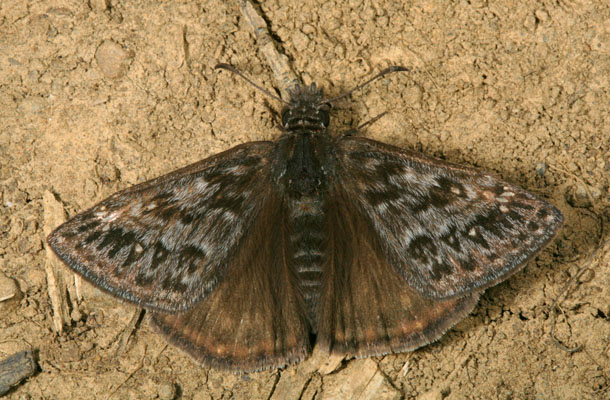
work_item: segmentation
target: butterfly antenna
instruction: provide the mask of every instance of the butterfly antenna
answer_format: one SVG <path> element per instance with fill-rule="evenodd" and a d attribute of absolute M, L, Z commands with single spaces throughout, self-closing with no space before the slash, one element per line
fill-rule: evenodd
<path fill-rule="evenodd" d="M 322 102 L 326 103 L 331 103 L 348 96 L 367 85 L 373 81 L 386 75 L 395 72 L 408 71 L 408 68 L 401 66 L 392 66 L 383 70 L 376 75 L 365 82 L 359 85 L 352 89 L 347 92 L 333 98 L 327 99 Z"/>
<path fill-rule="evenodd" d="M 364 128 L 374 123 L 380 119 L 387 114 L 387 111 L 384 111 L 373 118 L 363 123 L 356 128 L 356 131 L 362 130 Z"/>
<path fill-rule="evenodd" d="M 354 135 L 366 127 L 374 123 L 380 119 L 387 114 L 387 111 L 385 111 L 371 119 L 363 123 L 355 128 L 350 129 L 344 133 L 343 132 L 343 136 L 352 136 Z"/>
<path fill-rule="evenodd" d="M 224 69 L 229 71 L 239 76 L 254 87 L 268 96 L 274 99 L 279 101 L 284 104 L 289 104 L 289 103 L 265 89 L 255 83 L 234 67 L 232 65 L 224 63 L 220 63 L 215 66 L 215 69 Z"/>

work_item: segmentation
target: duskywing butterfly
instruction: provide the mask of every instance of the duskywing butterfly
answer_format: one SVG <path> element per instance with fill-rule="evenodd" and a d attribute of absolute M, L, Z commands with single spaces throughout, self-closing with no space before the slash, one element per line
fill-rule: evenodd
<path fill-rule="evenodd" d="M 296 88 L 281 114 L 281 134 L 277 140 L 246 143 L 156 179 L 122 190 L 59 226 L 48 238 L 49 245 L 73 270 L 110 294 L 149 309 L 152 324 L 172 342 L 204 365 L 240 371 L 278 368 L 307 358 L 315 342 L 324 350 L 356 357 L 409 351 L 434 341 L 474 308 L 480 293 L 516 272 L 552 239 L 564 220 L 558 209 L 530 193 L 488 173 L 443 161 L 362 137 L 329 134 L 330 102 L 315 84 Z"/>

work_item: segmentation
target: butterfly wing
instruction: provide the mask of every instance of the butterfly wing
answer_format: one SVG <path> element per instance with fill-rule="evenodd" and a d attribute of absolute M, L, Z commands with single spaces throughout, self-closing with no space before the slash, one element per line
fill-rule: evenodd
<path fill-rule="evenodd" d="M 240 245 L 240 241 L 263 205 L 263 191 L 270 186 L 270 159 L 273 146 L 272 142 L 252 142 L 231 149 L 169 174 L 118 192 L 91 208 L 75 216 L 56 229 L 48 238 L 49 245 L 71 268 L 99 287 L 118 297 L 152 309 L 171 311 L 186 310 L 208 294 L 222 277 L 227 267 L 227 259 Z"/>
<path fill-rule="evenodd" d="M 479 297 L 477 292 L 465 296 L 445 300 L 429 298 L 409 286 L 387 259 L 381 239 L 368 218 L 347 193 L 339 188 L 333 191 L 327 203 L 328 233 L 329 240 L 324 285 L 318 309 L 318 334 L 317 343 L 326 351 L 353 356 L 367 356 L 409 351 L 427 344 L 437 339 L 449 328 L 471 311 Z"/>
<path fill-rule="evenodd" d="M 562 215 L 555 207 L 520 188 L 479 170 L 453 164 L 368 139 L 357 137 L 345 137 L 337 140 L 337 183 L 370 225 L 371 235 L 378 239 L 386 259 L 413 289 L 428 297 L 442 299 L 462 296 L 475 290 L 481 290 L 496 284 L 515 272 L 552 240 L 563 221 Z"/>
<path fill-rule="evenodd" d="M 250 227 L 242 243 L 231 258 L 225 276 L 212 293 L 192 309 L 184 313 L 177 314 L 156 312 L 151 315 L 152 324 L 173 343 L 191 355 L 197 362 L 219 368 L 241 371 L 250 371 L 280 367 L 303 360 L 310 352 L 309 327 L 294 274 L 289 264 L 291 251 L 290 226 L 286 220 L 286 210 L 279 195 L 270 189 L 260 212 Z"/>

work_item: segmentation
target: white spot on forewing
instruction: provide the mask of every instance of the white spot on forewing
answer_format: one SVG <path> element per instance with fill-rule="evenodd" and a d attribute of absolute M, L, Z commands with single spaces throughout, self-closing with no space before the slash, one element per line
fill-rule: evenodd
<path fill-rule="evenodd" d="M 208 187 L 209 186 L 207 181 L 202 178 L 198 178 L 193 181 L 193 184 L 195 191 L 202 192 L 206 191 Z"/>
<path fill-rule="evenodd" d="M 101 222 L 105 223 L 109 223 L 114 221 L 115 220 L 120 217 L 121 213 L 118 211 L 116 211 L 109 213 L 105 211 L 100 211 L 102 212 L 97 212 L 95 213 L 95 217 L 101 220 Z"/>
<path fill-rule="evenodd" d="M 221 214 L 220 215 L 222 218 L 230 224 L 236 222 L 238 216 L 232 211 L 228 209 L 223 209 Z"/>
<path fill-rule="evenodd" d="M 500 205 L 499 208 L 502 213 L 507 213 L 509 211 L 508 207 L 507 207 L 504 205 Z"/>
<path fill-rule="evenodd" d="M 494 200 L 495 200 L 495 198 L 494 194 L 490 191 L 484 191 L 480 192 L 480 199 L 486 201 L 490 202 Z"/>
<path fill-rule="evenodd" d="M 460 195 L 461 193 L 460 189 L 458 187 L 452 186 L 450 189 L 451 192 L 457 195 Z"/>
<path fill-rule="evenodd" d="M 469 230 L 468 235 L 472 237 L 478 236 L 477 235 L 476 227 L 473 227 Z"/>
<path fill-rule="evenodd" d="M 136 243 L 134 247 L 137 254 L 142 253 L 143 249 L 143 247 L 138 243 Z"/>

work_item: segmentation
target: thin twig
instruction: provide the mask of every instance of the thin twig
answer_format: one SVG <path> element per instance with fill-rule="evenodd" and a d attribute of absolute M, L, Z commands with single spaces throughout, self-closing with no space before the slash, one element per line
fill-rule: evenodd
<path fill-rule="evenodd" d="M 281 97 L 288 101 L 290 91 L 300 84 L 296 75 L 288 64 L 287 57 L 278 52 L 264 20 L 259 14 L 253 5 L 249 0 L 240 0 L 239 4 L 242 14 L 246 19 L 250 25 L 255 36 L 258 46 L 266 58 L 268 63 L 274 74 L 277 85 L 280 89 Z"/>
<path fill-rule="evenodd" d="M 117 387 L 110 392 L 106 398 L 106 400 L 109 400 L 129 379 L 144 366 L 144 360 L 146 356 L 146 348 L 145 346 L 144 353 L 139 363 Z"/>
<path fill-rule="evenodd" d="M 134 332 L 139 321 L 140 321 L 144 311 L 144 309 L 138 307 L 134 312 L 130 321 L 123 331 L 119 340 L 116 352 L 114 353 L 117 355 L 121 355 L 125 350 L 128 342 L 130 338 Z"/>
<path fill-rule="evenodd" d="M 585 345 L 580 345 L 570 348 L 563 344 L 560 340 L 555 337 L 556 316 L 555 309 L 558 308 L 563 314 L 563 310 L 559 306 L 561 297 L 567 297 L 567 293 L 582 275 L 588 270 L 592 269 L 591 264 L 593 260 L 600 252 L 604 248 L 610 243 L 610 239 L 602 242 L 604 235 L 604 219 L 598 217 L 600 220 L 600 235 L 598 244 L 594 252 L 589 257 L 583 266 L 579 268 L 577 272 L 568 282 L 557 296 L 549 308 L 549 312 L 551 313 L 551 329 L 549 334 L 553 343 L 561 350 L 572 353 L 583 349 Z M 593 205 L 594 203 L 593 198 L 588 188 L 589 185 L 580 177 L 564 169 L 550 165 L 549 168 L 570 176 L 583 184 L 589 200 Z"/>
<path fill-rule="evenodd" d="M 561 297 L 567 296 L 568 289 L 571 289 L 581 276 L 588 270 L 592 269 L 591 264 L 603 248 L 610 244 L 610 238 L 604 242 L 599 244 L 595 251 L 590 255 L 586 262 L 568 282 L 555 299 L 549 308 L 549 312 L 551 313 L 551 324 L 550 337 L 555 345 L 562 350 L 571 353 L 579 351 L 583 349 L 584 345 L 580 345 L 570 348 L 563 344 L 560 340 L 555 337 L 556 315 L 555 309 L 558 308 L 563 313 L 559 305 Z"/>

